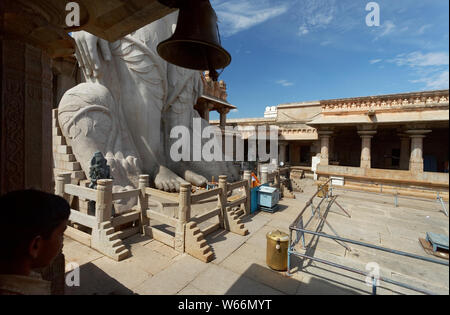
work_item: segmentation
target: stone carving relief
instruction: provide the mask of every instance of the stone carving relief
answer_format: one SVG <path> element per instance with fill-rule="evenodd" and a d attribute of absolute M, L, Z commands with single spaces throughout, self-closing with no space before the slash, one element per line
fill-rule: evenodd
<path fill-rule="evenodd" d="M 324 113 L 345 112 L 351 112 L 366 111 L 370 109 L 383 110 L 396 110 L 411 106 L 416 107 L 423 107 L 429 105 L 448 105 L 449 101 L 448 91 L 437 91 L 432 95 L 416 95 L 412 96 L 406 95 L 400 95 L 397 97 L 383 97 L 381 96 L 375 99 L 366 100 L 364 98 L 348 100 L 342 100 L 326 101 L 322 102 L 322 108 Z"/>

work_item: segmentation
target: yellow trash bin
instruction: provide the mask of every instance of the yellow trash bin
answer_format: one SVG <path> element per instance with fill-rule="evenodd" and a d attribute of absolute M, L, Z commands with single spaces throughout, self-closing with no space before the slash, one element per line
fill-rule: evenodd
<path fill-rule="evenodd" d="M 317 186 L 318 192 L 317 197 L 322 198 L 324 198 L 326 194 L 327 194 L 329 190 L 329 186 L 328 184 L 323 186 L 323 189 L 320 189 L 320 187 L 324 184 L 322 183 L 318 183 Z"/>
<path fill-rule="evenodd" d="M 283 232 L 278 230 L 270 232 L 266 235 L 267 239 L 267 243 L 266 262 L 268 266 L 272 269 L 279 271 L 286 271 L 287 269 L 288 248 L 289 244 L 289 235 Z"/>

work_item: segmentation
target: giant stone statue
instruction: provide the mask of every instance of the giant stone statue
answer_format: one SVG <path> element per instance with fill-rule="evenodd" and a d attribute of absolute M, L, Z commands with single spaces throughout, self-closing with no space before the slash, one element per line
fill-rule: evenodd
<path fill-rule="evenodd" d="M 86 82 L 78 85 L 65 93 L 59 105 L 58 118 L 63 134 L 73 150 L 85 173 L 89 175 L 90 161 L 96 152 L 103 153 L 111 170 L 111 176 L 114 180 L 113 191 L 119 191 L 138 187 L 138 174 L 149 174 L 156 188 L 167 191 L 178 191 L 180 183 L 188 182 L 202 187 L 213 176 L 228 174 L 231 180 L 237 179 L 237 173 L 233 166 L 224 162 L 173 162 L 170 157 L 170 146 L 174 140 L 169 137 L 171 128 L 181 125 L 191 130 L 191 139 L 202 135 L 194 134 L 193 118 L 201 118 L 193 107 L 202 92 L 201 72 L 181 68 L 168 63 L 158 56 L 156 49 L 158 43 L 170 37 L 175 30 L 178 12 L 175 12 L 134 32 L 113 43 L 109 43 L 86 32 L 72 33 L 77 45 L 76 53 L 78 62 L 83 71 Z M 123 201 L 124 209 L 137 200 Z M 208 122 L 202 120 L 202 128 L 208 127 Z"/>

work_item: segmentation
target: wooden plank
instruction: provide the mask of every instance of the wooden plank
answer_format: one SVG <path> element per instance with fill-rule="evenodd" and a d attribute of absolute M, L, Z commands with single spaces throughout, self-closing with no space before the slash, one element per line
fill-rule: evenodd
<path fill-rule="evenodd" d="M 67 226 L 67 228 L 64 233 L 64 235 L 87 246 L 91 247 L 91 235 L 88 234 L 76 229 L 69 226 Z"/>
<path fill-rule="evenodd" d="M 93 189 L 88 188 L 70 184 L 66 184 L 64 187 L 64 193 L 80 197 L 86 199 L 95 201 L 97 197 L 97 191 Z"/>
<path fill-rule="evenodd" d="M 238 188 L 245 187 L 245 185 L 246 185 L 248 181 L 246 180 L 242 180 L 244 181 L 234 182 L 236 183 L 227 184 L 227 191 L 231 191 L 236 189 Z"/>
<path fill-rule="evenodd" d="M 218 188 L 214 189 L 197 194 L 191 196 L 191 204 L 194 204 L 202 200 L 208 199 L 208 198 L 216 196 L 221 194 L 222 193 L 222 189 L 221 188 Z"/>
<path fill-rule="evenodd" d="M 168 225 L 172 227 L 176 227 L 178 220 L 165 215 L 155 211 L 151 210 L 147 210 L 147 217 L 151 220 L 155 220 L 161 223 Z"/>
<path fill-rule="evenodd" d="M 243 197 L 242 197 L 233 201 L 227 203 L 227 207 L 232 207 L 240 205 L 246 202 L 247 197 L 245 196 Z"/>
<path fill-rule="evenodd" d="M 199 215 L 193 218 L 191 218 L 191 221 L 193 221 L 197 223 L 198 224 L 207 220 L 215 216 L 217 216 L 220 214 L 221 208 L 217 208 L 213 210 L 202 215 Z"/>
<path fill-rule="evenodd" d="M 179 203 L 179 195 L 165 192 L 158 190 L 150 188 L 146 188 L 145 193 L 151 197 L 157 197 L 172 201 Z"/>
<path fill-rule="evenodd" d="M 112 194 L 112 200 L 126 199 L 139 196 L 140 190 L 138 189 L 132 189 L 134 190 L 130 190 L 122 192 L 117 192 Z"/>
<path fill-rule="evenodd" d="M 203 230 L 200 231 L 202 232 L 204 236 L 206 236 L 214 232 L 219 229 L 220 229 L 220 223 L 216 223 L 208 227 Z"/>
<path fill-rule="evenodd" d="M 71 213 L 69 219 L 71 221 L 88 227 L 91 228 L 95 227 L 97 225 L 97 221 L 96 217 L 81 213 L 81 212 L 71 209 Z"/>
<path fill-rule="evenodd" d="M 158 241 L 163 243 L 173 248 L 174 248 L 175 244 L 175 238 L 172 236 L 155 228 L 150 227 L 146 227 L 146 235 L 147 235 Z"/>
<path fill-rule="evenodd" d="M 113 227 L 115 227 L 131 222 L 135 221 L 140 219 L 140 211 L 136 211 L 138 212 L 132 212 L 128 213 L 112 218 L 111 223 Z"/>

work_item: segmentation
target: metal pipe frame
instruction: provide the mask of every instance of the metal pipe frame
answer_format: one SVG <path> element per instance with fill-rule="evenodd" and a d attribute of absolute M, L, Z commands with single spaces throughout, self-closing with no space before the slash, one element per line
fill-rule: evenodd
<path fill-rule="evenodd" d="M 302 254 L 294 250 L 294 246 L 302 239 L 302 244 L 304 249 L 307 249 L 305 243 L 305 233 L 327 238 L 332 239 L 339 243 L 338 241 L 352 244 L 398 255 L 446 266 L 450 263 L 439 260 L 405 252 L 391 249 L 358 241 L 340 237 L 339 235 L 334 236 L 327 234 L 314 231 L 306 230 L 306 226 L 310 223 L 315 214 L 314 210 L 312 216 L 307 223 L 305 227 L 303 225 L 303 216 L 309 206 L 310 206 L 314 209 L 313 200 L 321 190 L 324 195 L 324 197 L 318 206 L 319 208 L 324 199 L 326 194 L 327 201 L 329 196 L 324 190 L 325 185 L 331 182 L 330 178 L 326 183 L 319 187 L 318 191 L 309 199 L 299 215 L 290 226 L 288 254 L 288 269 L 286 274 L 290 276 L 291 255 L 308 259 L 365 276 L 371 276 L 368 272 L 345 266 L 321 259 Z M 378 278 L 372 278 L 372 294 L 376 296 L 377 284 L 377 280 L 378 280 L 429 295 L 436 295 L 435 293 L 424 289 L 415 287 L 387 278 L 381 276 Z M 292 240 L 292 235 L 293 231 L 296 231 L 297 236 L 294 242 Z M 351 216 L 339 204 L 338 205 L 350 218 Z M 324 219 L 320 214 L 320 208 L 318 209 L 319 215 L 322 222 Z M 332 195 L 333 189 L 332 185 L 330 185 L 330 195 Z M 335 198 L 333 198 L 329 203 L 336 203 Z M 442 197 L 437 199 L 443 204 Z M 330 207 L 326 207 L 328 212 Z"/>
<path fill-rule="evenodd" d="M 415 197 L 399 195 L 398 192 L 395 194 L 393 194 L 394 198 L 394 203 L 395 207 L 399 207 L 399 200 L 400 198 L 405 199 L 423 201 L 430 202 L 433 200 L 429 199 Z M 392 194 L 384 193 L 383 193 L 381 188 L 381 192 L 363 191 L 359 191 L 354 189 L 342 188 L 338 187 L 334 188 L 330 184 L 330 190 L 333 191 L 333 189 L 337 189 L 345 191 L 355 192 L 360 193 L 364 193 L 382 196 L 388 196 Z M 431 192 L 436 192 L 437 196 L 436 199 L 441 205 L 443 209 L 443 211 L 446 215 L 447 217 L 449 216 L 445 206 L 445 203 L 442 198 L 439 194 L 439 191 L 424 188 L 422 189 L 427 190 Z M 397 186 L 395 187 L 400 187 L 401 189 L 401 186 Z M 381 186 L 382 187 L 382 183 Z"/>

